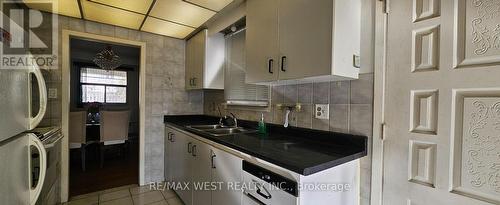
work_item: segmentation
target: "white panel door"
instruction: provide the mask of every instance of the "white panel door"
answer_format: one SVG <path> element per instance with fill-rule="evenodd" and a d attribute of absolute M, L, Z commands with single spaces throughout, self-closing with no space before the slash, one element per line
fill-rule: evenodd
<path fill-rule="evenodd" d="M 419 205 L 434 204 L 475 205 L 500 204 L 500 28 L 500 0 L 403 0 L 390 1 L 387 32 L 387 46 L 386 107 L 390 108 L 385 113 L 386 129 L 384 149 L 384 172 L 383 205 Z"/>

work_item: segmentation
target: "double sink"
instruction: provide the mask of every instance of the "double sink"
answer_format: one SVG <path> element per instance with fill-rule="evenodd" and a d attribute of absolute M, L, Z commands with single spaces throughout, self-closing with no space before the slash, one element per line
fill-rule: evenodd
<path fill-rule="evenodd" d="M 253 129 L 248 129 L 241 127 L 233 127 L 225 126 L 218 124 L 215 125 L 192 125 L 186 126 L 186 128 L 202 133 L 213 136 L 217 137 L 220 136 L 224 136 L 236 134 L 254 133 L 258 131 Z"/>

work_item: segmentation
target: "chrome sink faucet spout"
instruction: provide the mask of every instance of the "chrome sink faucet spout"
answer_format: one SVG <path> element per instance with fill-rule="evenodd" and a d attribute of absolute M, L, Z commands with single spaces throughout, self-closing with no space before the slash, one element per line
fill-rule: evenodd
<path fill-rule="evenodd" d="M 230 118 L 232 119 L 234 123 L 233 127 L 237 128 L 238 126 L 238 121 L 235 115 L 236 114 L 231 113 L 229 114 L 233 117 L 228 117 L 227 115 L 223 116 L 219 106 L 217 106 L 218 111 L 220 116 L 219 122 L 219 126 L 223 127 L 225 124 L 226 123 L 227 125 L 227 119 Z"/>
<path fill-rule="evenodd" d="M 223 120 L 224 116 L 223 118 L 221 111 L 220 112 L 220 108 L 218 104 L 217 107 L 219 114 L 220 118 L 219 119 L 219 124 L 222 128 L 223 124 Z"/>
<path fill-rule="evenodd" d="M 233 113 L 229 113 L 231 114 L 234 121 L 234 127 L 236 127 L 237 129 L 238 125 L 238 121 L 236 117 Z"/>

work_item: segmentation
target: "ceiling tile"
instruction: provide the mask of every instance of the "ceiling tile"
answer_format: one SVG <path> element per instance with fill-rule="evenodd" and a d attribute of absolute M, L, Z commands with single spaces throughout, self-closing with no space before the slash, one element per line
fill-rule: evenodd
<path fill-rule="evenodd" d="M 77 0 L 52 0 L 54 7 L 52 5 L 48 4 L 47 5 L 48 0 L 23 0 L 23 1 L 29 8 L 58 14 L 77 18 L 81 18 L 80 11 Z M 52 9 L 55 8 L 57 9 Z"/>
<path fill-rule="evenodd" d="M 147 18 L 142 28 L 143 31 L 169 36 L 182 39 L 183 38 L 184 38 L 193 31 L 196 29 L 189 27 L 173 23 L 167 21 L 161 20 L 151 17 L 147 17 Z"/>
<path fill-rule="evenodd" d="M 127 10 L 136 12 L 144 14 L 146 14 L 150 7 L 153 1 L 154 0 L 88 0 L 90 1 L 112 6 Z"/>
<path fill-rule="evenodd" d="M 234 1 L 232 0 L 185 0 L 185 1 L 201 6 L 212 10 L 219 11 L 232 2 Z"/>
<path fill-rule="evenodd" d="M 130 12 L 115 8 L 94 3 L 85 0 L 81 0 L 84 18 L 88 20 L 95 21 L 103 23 L 115 25 L 128 28 L 135 29 L 139 29 L 140 26 L 145 16 L 136 13 Z"/>
<path fill-rule="evenodd" d="M 193 27 L 198 27 L 208 20 L 216 13 L 212 11 L 194 5 L 180 0 L 157 0 L 157 1 L 149 15 L 159 18 L 186 25 Z"/>

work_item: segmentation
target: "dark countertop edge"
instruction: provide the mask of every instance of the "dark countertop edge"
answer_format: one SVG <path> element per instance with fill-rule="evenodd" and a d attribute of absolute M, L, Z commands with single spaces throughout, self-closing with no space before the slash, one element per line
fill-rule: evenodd
<path fill-rule="evenodd" d="M 301 175 L 306 176 L 310 175 L 332 168 L 351 161 L 358 159 L 362 157 L 367 156 L 367 150 L 349 155 L 346 156 L 339 159 L 324 163 L 314 166 L 306 168 L 301 168 L 289 165 L 289 164 L 282 163 L 278 161 L 260 154 L 233 144 L 226 142 L 222 140 L 218 140 L 216 137 L 212 137 L 206 136 L 201 133 L 198 133 L 191 130 L 187 129 L 183 126 L 170 122 L 164 121 L 164 123 L 186 132 L 193 134 L 211 141 L 236 150 L 252 156 L 256 157 L 273 164 L 294 172 Z M 365 147 L 369 143 L 365 139 Z"/>

